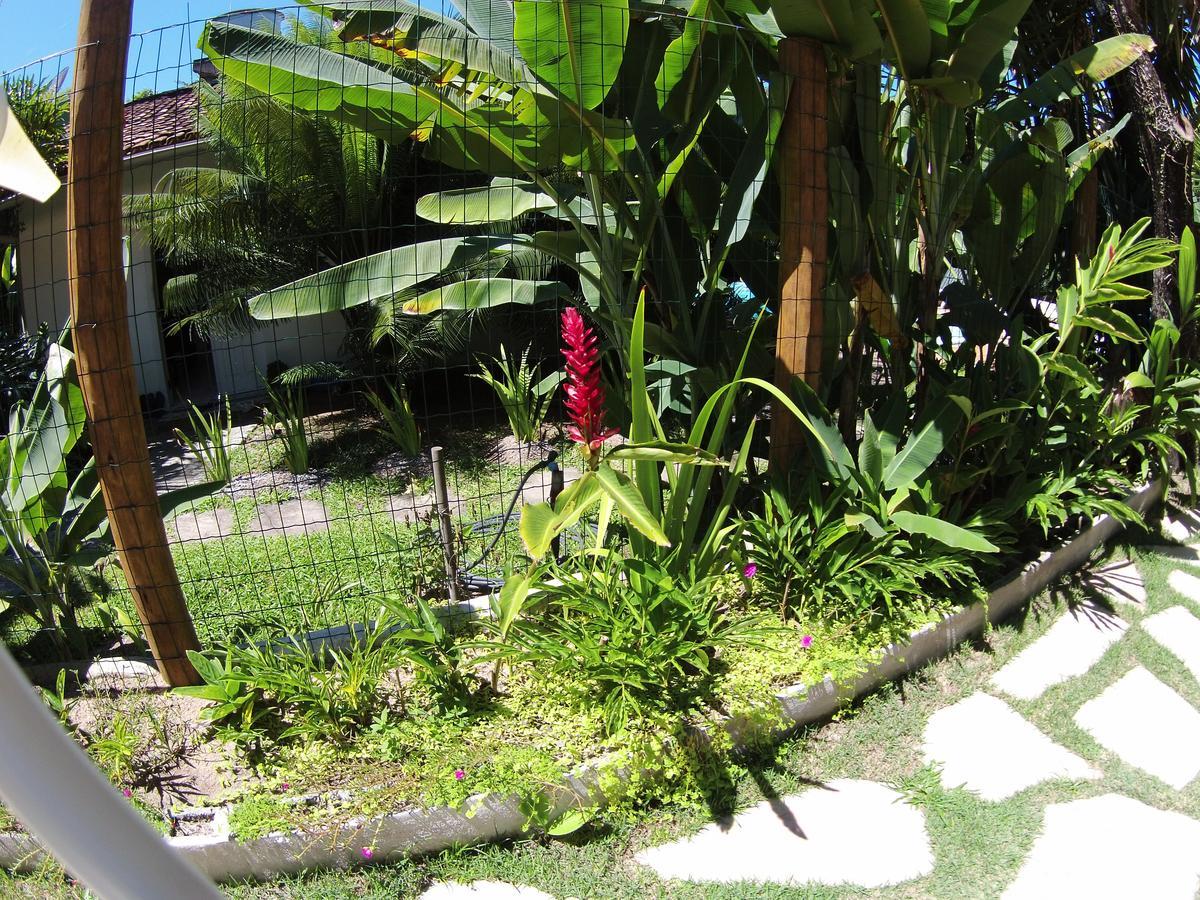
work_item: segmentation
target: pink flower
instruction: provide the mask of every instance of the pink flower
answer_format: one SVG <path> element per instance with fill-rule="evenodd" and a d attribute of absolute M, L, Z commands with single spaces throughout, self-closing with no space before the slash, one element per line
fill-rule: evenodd
<path fill-rule="evenodd" d="M 125 798 L 132 798 L 132 793 L 130 789 L 126 788 L 122 792 Z"/>
<path fill-rule="evenodd" d="M 602 386 L 596 335 L 575 308 L 567 308 L 562 314 L 562 335 L 564 343 L 566 408 L 573 424 L 567 428 L 568 437 L 581 445 L 588 464 L 594 469 L 599 459 L 598 449 L 604 441 L 617 433 L 617 429 L 606 429 L 604 425 L 604 391 Z"/>
<path fill-rule="evenodd" d="M 465 772 L 461 768 L 455 770 L 454 774 L 454 778 L 458 781 L 462 781 L 465 777 Z"/>
<path fill-rule="evenodd" d="M 371 860 L 374 855 L 374 850 L 370 847 L 365 846 L 361 848 L 361 856 L 366 860 Z"/>
<path fill-rule="evenodd" d="M 284 782 L 279 785 L 279 791 L 288 791 L 291 787 L 290 783 Z"/>
<path fill-rule="evenodd" d="M 745 565 L 743 572 L 744 578 L 751 579 L 757 575 L 757 565 L 752 562 Z"/>
<path fill-rule="evenodd" d="M 813 637 L 810 633 L 802 637 L 801 644 L 802 648 L 809 649 L 812 645 L 813 641 Z"/>

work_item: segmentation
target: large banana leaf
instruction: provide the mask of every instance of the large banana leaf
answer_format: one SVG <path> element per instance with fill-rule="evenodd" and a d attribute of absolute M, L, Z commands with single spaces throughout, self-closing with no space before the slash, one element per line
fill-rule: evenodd
<path fill-rule="evenodd" d="M 498 174 L 516 175 L 543 166 L 556 146 L 553 133 L 536 134 L 520 122 L 508 104 L 486 103 L 463 107 L 446 92 L 427 84 L 412 84 L 359 59 L 290 40 L 286 37 L 213 21 L 206 27 L 199 44 L 223 75 L 297 108 L 330 116 L 368 132 L 391 144 L 401 144 L 413 138 L 425 142 L 430 156 L 455 167 Z"/>
<path fill-rule="evenodd" d="M 617 76 L 624 54 L 629 28 L 628 0 L 516 0 L 514 33 L 517 46 L 536 77 L 568 101 L 586 110 L 593 110 L 604 100 Z"/>
<path fill-rule="evenodd" d="M 1126 34 L 1103 40 L 1063 60 L 1018 94 L 998 106 L 992 113 L 1007 122 L 1015 122 L 1025 118 L 1040 110 L 1080 95 L 1091 84 L 1102 82 L 1122 71 L 1142 56 L 1153 51 L 1156 43 L 1148 35 Z"/>
<path fill-rule="evenodd" d="M 964 23 L 961 36 L 950 58 L 946 75 L 967 84 L 977 85 L 986 69 L 1014 37 L 1019 23 L 1033 0 L 983 0 L 976 5 L 972 4 L 971 17 Z"/>
<path fill-rule="evenodd" d="M 484 278 L 459 281 L 421 294 L 415 298 L 404 303 L 403 311 L 408 314 L 428 314 L 450 310 L 472 310 L 485 309 L 505 305 L 532 305 L 569 299 L 573 294 L 568 286 L 558 281 L 537 281 L 502 278 Z"/>
<path fill-rule="evenodd" d="M 449 190 L 423 196 L 416 203 L 416 213 L 424 219 L 444 224 L 477 225 L 509 221 L 531 212 L 555 209 L 559 202 L 532 182 L 497 177 L 488 185 L 483 187 Z"/>
<path fill-rule="evenodd" d="M 851 59 L 858 59 L 878 49 L 881 43 L 879 30 L 872 18 L 873 0 L 777 0 L 770 5 L 775 22 L 782 33 L 790 36 L 810 38 L 832 46 Z"/>
<path fill-rule="evenodd" d="M 732 24 L 725 15 L 719 0 L 695 0 L 685 23 L 683 33 L 666 47 L 655 84 L 660 109 L 674 122 L 682 124 L 696 122 L 698 114 L 711 108 L 729 84 L 736 58 L 737 37 Z"/>
<path fill-rule="evenodd" d="M 875 0 L 881 23 L 901 75 L 908 80 L 927 76 L 931 59 L 932 45 L 931 24 L 921 0 Z"/>
<path fill-rule="evenodd" d="M 403 246 L 365 257 L 322 271 L 258 295 L 250 300 L 250 313 L 256 319 L 271 320 L 339 311 L 389 297 L 435 278 L 463 272 L 470 263 L 509 244 L 511 237 L 463 236 Z"/>

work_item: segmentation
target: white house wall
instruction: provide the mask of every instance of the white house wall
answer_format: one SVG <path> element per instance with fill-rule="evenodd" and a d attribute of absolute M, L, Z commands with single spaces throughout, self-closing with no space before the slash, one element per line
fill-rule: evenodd
<path fill-rule="evenodd" d="M 286 367 L 339 359 L 341 345 L 346 333 L 345 322 L 339 313 L 333 313 L 280 321 L 257 329 L 250 334 L 212 341 L 213 358 L 218 392 L 236 397 L 260 393 L 262 389 L 259 373 L 265 376 L 274 362 L 282 362 Z"/>

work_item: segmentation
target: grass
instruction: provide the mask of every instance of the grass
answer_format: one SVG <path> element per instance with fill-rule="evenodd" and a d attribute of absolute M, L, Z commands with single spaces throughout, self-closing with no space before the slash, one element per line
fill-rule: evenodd
<path fill-rule="evenodd" d="M 1010 703 L 1052 738 L 1082 756 L 1105 773 L 1099 782 L 1046 782 L 1001 803 L 988 803 L 961 789 L 945 790 L 920 755 L 921 735 L 929 714 L 986 687 L 992 673 L 1040 636 L 1083 590 L 1075 583 L 1038 598 L 1021 620 L 996 628 L 983 640 L 899 683 L 888 685 L 839 720 L 802 734 L 735 779 L 736 806 L 742 809 L 772 795 L 802 790 L 807 784 L 839 778 L 867 778 L 891 784 L 924 810 L 936 860 L 934 871 L 923 879 L 891 889 L 869 890 L 846 888 L 661 883 L 632 859 L 638 850 L 694 831 L 711 819 L 704 809 L 668 805 L 631 820 L 608 821 L 571 840 L 520 842 L 445 853 L 434 858 L 343 873 L 317 873 L 264 885 L 241 885 L 229 890 L 235 898 L 329 898 L 414 896 L 433 881 L 492 879 L 533 886 L 558 897 L 634 898 L 647 897 L 711 898 L 996 897 L 1012 879 L 1038 835 L 1045 805 L 1117 792 L 1157 807 L 1200 817 L 1200 782 L 1179 793 L 1111 756 L 1072 723 L 1073 712 L 1138 663 L 1144 665 L 1194 704 L 1200 706 L 1200 687 L 1184 668 L 1135 625 L 1142 617 L 1182 602 L 1200 615 L 1200 610 L 1166 587 L 1166 574 L 1177 562 L 1128 548 L 1147 581 L 1149 597 L 1145 611 L 1123 606 L 1118 611 L 1132 626 L 1088 674 L 1053 687 L 1038 701 Z"/>

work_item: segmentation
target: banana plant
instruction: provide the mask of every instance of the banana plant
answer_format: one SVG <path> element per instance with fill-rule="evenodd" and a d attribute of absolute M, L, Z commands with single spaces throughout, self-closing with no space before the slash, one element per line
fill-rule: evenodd
<path fill-rule="evenodd" d="M 341 23 L 340 37 L 368 40 L 406 64 L 390 68 L 223 23 L 210 23 L 200 44 L 223 75 L 316 113 L 343 117 L 392 143 L 418 138 L 429 157 L 493 177 L 489 185 L 423 197 L 418 213 L 431 222 L 469 228 L 476 233 L 389 250 L 266 292 L 250 301 L 255 318 L 280 318 L 398 300 L 404 312 L 425 314 L 511 303 L 529 305 L 563 299 L 564 283 L 505 279 L 496 270 L 463 282 L 463 272 L 533 250 L 569 268 L 619 350 L 626 348 L 629 314 L 643 286 L 652 290 L 657 328 L 651 332 L 672 355 L 696 367 L 720 329 L 714 310 L 728 284 L 725 267 L 744 239 L 763 243 L 763 253 L 742 253 L 743 258 L 764 257 L 772 235 L 750 228 L 784 110 L 781 84 L 768 89 L 756 75 L 757 53 L 716 0 L 695 0 L 681 29 L 670 15 L 631 16 L 626 0 L 566 0 L 555 2 L 493 0 L 464 5 L 464 20 L 450 20 L 403 2 L 318 5 Z M 571 229 L 526 233 L 512 224 L 529 211 L 548 215 Z M 666 227 L 671 215 L 681 215 L 688 226 L 683 238 Z"/>

